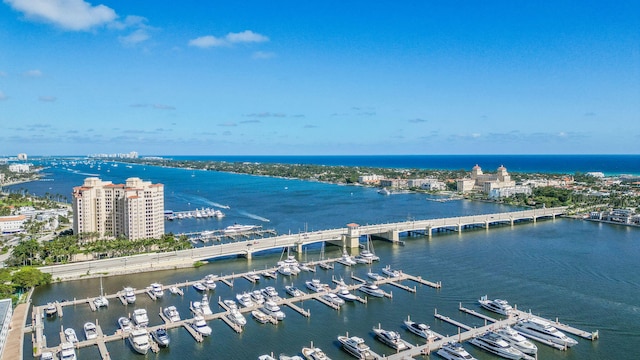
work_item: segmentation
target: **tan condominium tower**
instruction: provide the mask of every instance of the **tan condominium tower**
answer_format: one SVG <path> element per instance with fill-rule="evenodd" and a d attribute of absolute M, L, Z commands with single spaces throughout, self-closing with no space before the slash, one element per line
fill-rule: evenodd
<path fill-rule="evenodd" d="M 94 234 L 98 237 L 115 237 L 122 236 L 131 240 L 149 238 L 160 238 L 164 233 L 164 185 L 156 184 L 136 178 L 128 178 L 125 184 L 114 184 L 110 181 L 103 181 L 99 178 L 91 177 L 85 179 L 84 184 L 73 189 L 73 207 L 74 219 L 73 226 L 74 234 L 80 235 L 90 233 Z"/>

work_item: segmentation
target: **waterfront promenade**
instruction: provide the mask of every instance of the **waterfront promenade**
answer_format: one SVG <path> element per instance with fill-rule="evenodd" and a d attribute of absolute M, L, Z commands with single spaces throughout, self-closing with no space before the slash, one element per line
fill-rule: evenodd
<path fill-rule="evenodd" d="M 416 233 L 431 237 L 436 232 L 461 232 L 465 230 L 482 228 L 488 231 L 493 226 L 511 226 L 524 222 L 534 222 L 542 218 L 552 219 L 566 212 L 567 207 L 558 207 L 509 212 L 401 222 L 383 224 L 365 225 L 350 224 L 344 228 L 333 229 L 282 235 L 266 238 L 232 242 L 166 253 L 151 253 L 125 257 L 40 267 L 41 271 L 52 274 L 53 279 L 69 280 L 92 276 L 111 275 L 167 269 L 190 267 L 197 261 L 204 261 L 221 257 L 238 256 L 250 257 L 258 252 L 281 248 L 292 247 L 301 252 L 303 246 L 319 242 L 327 242 L 349 248 L 358 248 L 360 236 L 370 236 L 400 243 L 400 234 Z"/>

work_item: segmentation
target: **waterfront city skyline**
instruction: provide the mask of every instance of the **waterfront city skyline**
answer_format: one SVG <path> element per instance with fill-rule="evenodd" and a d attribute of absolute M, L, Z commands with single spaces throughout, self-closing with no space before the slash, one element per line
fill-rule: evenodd
<path fill-rule="evenodd" d="M 395 4 L 361 2 L 281 3 L 246 2 L 242 4 L 185 2 L 173 3 L 66 0 L 39 1 L 5 0 L 0 5 L 0 111 L 0 154 L 13 155 L 20 151 L 36 155 L 117 153 L 135 150 L 142 154 L 337 154 L 553 154 L 638 153 L 637 142 L 640 137 L 640 82 L 640 32 L 637 3 L 564 2 L 535 4 L 495 1 L 480 4 L 422 2 Z"/>

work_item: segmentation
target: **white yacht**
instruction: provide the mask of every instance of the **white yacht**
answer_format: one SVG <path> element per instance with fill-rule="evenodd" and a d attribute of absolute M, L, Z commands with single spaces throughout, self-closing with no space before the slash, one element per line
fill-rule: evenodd
<path fill-rule="evenodd" d="M 57 307 L 55 303 L 48 303 L 45 309 L 45 311 L 46 315 L 51 317 L 52 316 L 56 315 L 57 311 Z"/>
<path fill-rule="evenodd" d="M 401 273 L 400 271 L 391 269 L 390 265 L 388 265 L 381 270 L 381 272 L 390 277 L 398 277 L 402 274 Z"/>
<path fill-rule="evenodd" d="M 88 322 L 83 325 L 83 328 L 85 335 L 86 340 L 89 340 L 97 338 L 98 334 L 96 325 L 92 322 Z"/>
<path fill-rule="evenodd" d="M 236 295 L 236 298 L 239 304 L 245 307 L 251 307 L 256 305 L 252 300 L 251 294 L 249 293 L 244 292 L 244 293 Z"/>
<path fill-rule="evenodd" d="M 126 287 L 123 289 L 124 293 L 124 297 L 126 301 L 128 304 L 132 304 L 135 303 L 136 300 L 135 289 L 131 287 Z"/>
<path fill-rule="evenodd" d="M 181 320 L 180 315 L 176 307 L 176 306 L 171 305 L 171 306 L 166 307 L 163 309 L 163 313 L 168 320 L 172 322 L 176 322 Z"/>
<path fill-rule="evenodd" d="M 203 284 L 206 288 L 210 290 L 214 290 L 217 286 L 215 280 L 217 277 L 217 275 L 208 274 L 203 280 Z"/>
<path fill-rule="evenodd" d="M 569 337 L 559 330 L 552 326 L 549 322 L 534 318 L 529 319 L 524 319 L 517 322 L 513 327 L 513 328 L 524 336 L 535 340 L 540 339 L 558 344 L 558 345 L 570 347 L 576 345 L 577 341 L 573 338 Z"/>
<path fill-rule="evenodd" d="M 353 294 L 348 290 L 347 286 L 343 283 L 344 284 L 341 284 L 337 293 L 337 297 L 338 296 L 345 301 L 351 302 L 357 300 L 357 296 Z"/>
<path fill-rule="evenodd" d="M 425 324 L 421 323 L 417 323 L 407 318 L 407 320 L 404 320 L 404 324 L 409 331 L 415 334 L 428 340 L 436 341 L 437 337 L 432 330 L 431 331 L 429 326 Z"/>
<path fill-rule="evenodd" d="M 384 291 L 382 290 L 376 285 L 370 282 L 367 282 L 367 283 L 359 287 L 358 289 L 366 294 L 376 297 L 384 297 Z"/>
<path fill-rule="evenodd" d="M 78 339 L 75 330 L 72 328 L 65 328 L 64 331 L 65 338 L 67 342 L 74 343 L 78 342 Z"/>
<path fill-rule="evenodd" d="M 384 277 L 377 273 L 372 272 L 368 272 L 367 275 L 367 276 L 375 281 L 382 280 L 384 279 Z"/>
<path fill-rule="evenodd" d="M 69 342 L 63 342 L 62 344 L 61 342 L 60 360 L 75 360 L 77 359 L 75 351 L 75 348 L 73 344 Z"/>
<path fill-rule="evenodd" d="M 108 307 L 109 303 L 108 299 L 104 296 L 100 295 L 102 296 L 96 297 L 93 301 L 93 302 L 96 308 L 104 307 Z"/>
<path fill-rule="evenodd" d="M 166 329 L 161 327 L 152 332 L 151 333 L 152 336 L 154 340 L 159 346 L 164 347 L 168 347 L 170 343 L 170 339 Z"/>
<path fill-rule="evenodd" d="M 342 255 L 337 261 L 338 262 L 346 266 L 350 266 L 358 264 L 357 263 L 353 258 L 353 257 L 348 254 L 345 249 Z"/>
<path fill-rule="evenodd" d="M 365 343 L 364 339 L 356 336 L 349 337 L 347 336 L 338 336 L 337 339 L 343 345 L 343 349 L 355 357 L 359 359 L 372 360 L 377 358 L 372 355 L 369 347 Z"/>
<path fill-rule="evenodd" d="M 204 336 L 208 336 L 212 334 L 212 329 L 208 326 L 206 322 L 202 316 L 196 315 L 193 319 L 191 326 L 199 333 Z"/>
<path fill-rule="evenodd" d="M 332 304 L 339 306 L 343 305 L 345 302 L 343 299 L 334 293 L 330 292 L 328 292 L 324 294 L 323 293 L 322 298 Z"/>
<path fill-rule="evenodd" d="M 192 303 L 192 306 L 195 311 L 200 313 L 202 315 L 211 315 L 212 313 L 208 299 L 207 294 L 204 294 L 201 301 L 197 303 L 197 301 Z"/>
<path fill-rule="evenodd" d="M 40 358 L 40 360 L 54 360 L 54 354 L 51 352 L 42 352 Z"/>
<path fill-rule="evenodd" d="M 494 354 L 501 357 L 508 359 L 521 359 L 524 355 L 521 351 L 515 348 L 510 345 L 499 336 L 493 332 L 489 331 L 481 335 L 470 340 L 470 343 L 484 350 Z"/>
<path fill-rule="evenodd" d="M 127 332 L 132 330 L 131 322 L 129 318 L 125 317 L 121 317 L 118 319 L 118 323 L 120 328 L 123 332 Z"/>
<path fill-rule="evenodd" d="M 246 276 L 250 279 L 252 279 L 254 283 L 260 281 L 260 275 L 254 271 L 252 271 L 247 273 L 246 272 Z"/>
<path fill-rule="evenodd" d="M 264 297 L 270 299 L 275 297 L 279 297 L 278 293 L 275 288 L 271 286 L 268 286 L 262 290 L 262 293 Z"/>
<path fill-rule="evenodd" d="M 478 300 L 479 304 L 484 308 L 490 311 L 507 316 L 509 316 L 513 309 L 511 305 L 505 300 L 499 299 L 489 300 L 486 295 Z"/>
<path fill-rule="evenodd" d="M 528 340 L 515 330 L 509 326 L 506 326 L 495 330 L 495 333 L 512 346 L 526 354 L 531 355 L 535 355 L 537 352 L 537 346 Z"/>
<path fill-rule="evenodd" d="M 141 308 L 143 309 L 135 309 L 133 313 L 133 320 L 135 324 L 141 327 L 145 327 L 148 325 L 149 321 L 146 310 L 146 309 Z"/>
<path fill-rule="evenodd" d="M 137 328 L 130 332 L 128 338 L 131 345 L 135 351 L 141 354 L 146 355 L 150 347 L 149 336 L 146 329 L 142 328 Z"/>
<path fill-rule="evenodd" d="M 151 291 L 156 298 L 160 298 L 163 297 L 164 294 L 164 290 L 162 284 L 156 283 L 152 283 L 151 286 Z"/>
<path fill-rule="evenodd" d="M 294 297 L 303 296 L 304 294 L 301 290 L 296 287 L 292 285 L 289 285 L 285 286 L 285 291 L 290 295 Z"/>
<path fill-rule="evenodd" d="M 443 345 L 437 352 L 437 354 L 445 359 L 450 360 L 478 360 L 472 356 L 463 348 L 461 344 L 454 342 L 448 342 Z"/>
<path fill-rule="evenodd" d="M 315 292 L 323 292 L 327 291 L 327 289 L 328 285 L 320 282 L 321 281 L 317 279 L 313 279 L 305 282 L 307 288 Z"/>
<path fill-rule="evenodd" d="M 199 291 L 203 292 L 207 290 L 207 288 L 203 283 L 199 282 L 195 282 L 192 286 L 193 286 L 193 288 Z"/>
<path fill-rule="evenodd" d="M 270 316 L 259 310 L 253 310 L 251 313 L 255 320 L 259 322 L 264 324 L 270 320 Z"/>
<path fill-rule="evenodd" d="M 285 276 L 289 276 L 293 274 L 291 269 L 288 265 L 284 264 L 280 264 L 277 269 L 278 273 L 279 273 Z"/>
<path fill-rule="evenodd" d="M 278 320 L 283 320 L 286 316 L 285 314 L 275 302 L 269 300 L 265 302 L 263 307 L 261 309 L 265 314 L 270 315 L 277 319 Z"/>
<path fill-rule="evenodd" d="M 223 300 L 223 304 L 230 310 L 238 309 L 238 307 L 235 301 L 230 299 L 225 299 L 227 300 Z"/>
<path fill-rule="evenodd" d="M 319 348 L 315 347 L 311 346 L 313 347 L 303 347 L 302 349 L 302 353 L 307 360 L 330 360 L 330 358 Z"/>
<path fill-rule="evenodd" d="M 403 341 L 398 333 L 394 331 L 390 331 L 379 328 L 373 328 L 373 331 L 376 335 L 377 339 L 392 348 L 398 351 L 401 351 L 407 348 L 407 343 Z"/>
<path fill-rule="evenodd" d="M 246 325 L 246 319 L 242 313 L 238 310 L 237 309 L 233 309 L 227 314 L 227 318 L 232 322 L 241 327 Z"/>
<path fill-rule="evenodd" d="M 224 229 L 224 233 L 227 234 L 235 234 L 244 232 L 252 230 L 256 228 L 256 226 L 254 225 L 247 225 L 233 224 L 235 225 L 228 226 Z"/>
<path fill-rule="evenodd" d="M 171 294 L 178 295 L 180 294 L 180 289 L 176 286 L 175 285 L 170 287 L 169 286 L 169 291 Z"/>
<path fill-rule="evenodd" d="M 255 290 L 251 292 L 251 297 L 254 303 L 261 305 L 265 302 L 265 298 L 262 294 L 260 290 Z"/>
<path fill-rule="evenodd" d="M 280 360 L 304 360 L 303 358 L 297 355 L 292 356 L 288 356 L 283 354 L 280 354 L 278 358 Z"/>

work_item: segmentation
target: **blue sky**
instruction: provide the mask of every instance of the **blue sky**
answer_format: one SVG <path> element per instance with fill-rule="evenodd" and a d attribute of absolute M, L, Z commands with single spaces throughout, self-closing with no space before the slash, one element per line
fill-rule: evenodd
<path fill-rule="evenodd" d="M 640 153 L 640 2 L 636 1 L 239 1 L 1 0 L 0 5 L 0 154 L 13 155 L 19 152 L 42 155 L 109 153 L 136 151 L 142 154 L 272 154 L 545 154 Z"/>

